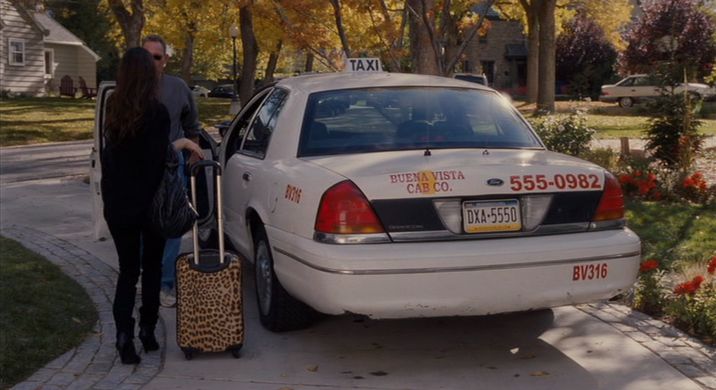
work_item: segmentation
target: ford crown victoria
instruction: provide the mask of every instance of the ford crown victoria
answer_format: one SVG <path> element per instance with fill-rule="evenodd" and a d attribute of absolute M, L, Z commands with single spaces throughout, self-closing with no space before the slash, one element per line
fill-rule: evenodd
<path fill-rule="evenodd" d="M 260 320 L 265 327 L 278 332 L 308 326 L 318 312 L 330 314 L 355 313 L 377 318 L 481 315 L 552 307 L 610 298 L 628 289 L 635 281 L 640 259 L 640 239 L 625 226 L 623 197 L 618 183 L 610 173 L 590 162 L 548 151 L 521 115 L 495 91 L 470 82 L 432 76 L 370 72 L 305 75 L 285 79 L 258 92 L 233 120 L 214 155 L 223 167 L 223 198 L 224 232 L 232 247 L 253 263 Z M 200 229 L 203 246 L 215 243 L 216 231 L 208 223 Z"/>

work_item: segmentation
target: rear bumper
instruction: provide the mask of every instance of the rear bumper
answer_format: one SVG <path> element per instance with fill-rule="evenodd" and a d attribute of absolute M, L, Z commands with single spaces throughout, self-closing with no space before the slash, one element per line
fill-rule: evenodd
<path fill-rule="evenodd" d="M 431 316 L 454 316 L 477 315 L 545 308 L 609 298 L 631 287 L 636 278 L 640 257 L 640 240 L 629 229 L 563 235 L 506 239 L 447 242 L 362 245 L 335 245 L 323 244 L 268 227 L 269 239 L 272 245 L 276 273 L 284 287 L 294 296 L 321 312 L 332 314 L 348 312 L 363 314 L 376 318 L 401 318 Z"/>

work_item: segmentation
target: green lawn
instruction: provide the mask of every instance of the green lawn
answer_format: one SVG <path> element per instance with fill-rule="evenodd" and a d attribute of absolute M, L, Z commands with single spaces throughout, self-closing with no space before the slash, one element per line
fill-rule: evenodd
<path fill-rule="evenodd" d="M 6 146 L 91 139 L 94 124 L 95 100 L 75 99 L 51 97 L 49 98 L 17 98 L 0 100 L 0 146 Z M 205 126 L 211 126 L 217 123 L 230 118 L 229 113 L 230 99 L 198 98 L 198 106 L 200 121 Z"/>
<path fill-rule="evenodd" d="M 39 143 L 91 139 L 94 122 L 94 111 L 95 101 L 79 99 L 59 98 L 15 98 L 0 100 L 0 146 L 21 145 Z M 597 131 L 596 138 L 616 138 L 621 137 L 640 138 L 647 125 L 648 117 L 640 106 L 628 109 L 621 108 L 616 105 L 597 102 L 580 102 L 558 101 L 556 105 L 557 113 L 568 112 L 576 107 L 588 108 L 587 121 L 588 125 Z M 198 98 L 200 122 L 206 127 L 232 118 L 228 115 L 230 99 Z M 707 135 L 716 135 L 716 119 L 701 119 L 702 123 L 701 132 Z M 527 105 L 521 102 L 513 102 L 524 114 L 531 114 L 534 105 Z"/>
<path fill-rule="evenodd" d="M 557 101 L 554 106 L 558 114 L 564 114 L 572 112 L 576 107 L 587 111 L 586 117 L 588 126 L 596 130 L 596 138 L 617 138 L 621 137 L 641 138 L 648 124 L 649 116 L 644 106 L 638 105 L 631 108 L 622 108 L 615 104 L 596 102 L 570 101 Z M 700 118 L 702 125 L 699 132 L 706 135 L 716 135 L 716 119 L 706 119 Z M 528 118 L 532 115 L 535 105 L 515 100 L 514 105 Z M 703 110 L 713 113 L 716 109 L 716 102 L 708 102 Z"/>
<path fill-rule="evenodd" d="M 627 212 L 628 226 L 641 237 L 643 244 L 643 259 L 649 259 L 654 258 L 660 260 L 668 269 L 677 264 L 686 265 L 701 262 L 709 259 L 716 254 L 716 204 L 704 206 L 682 203 L 646 202 L 632 200 L 627 203 Z"/>
<path fill-rule="evenodd" d="M 63 273 L 59 268 L 40 256 L 29 251 L 16 242 L 0 236 L 0 388 L 8 388 L 30 375 L 50 361 L 81 343 L 92 329 L 97 320 L 97 313 L 92 302 L 82 287 Z"/>
<path fill-rule="evenodd" d="M 649 117 L 640 115 L 630 116 L 615 116 L 603 114 L 587 114 L 587 125 L 597 131 L 596 138 L 617 138 L 621 137 L 638 138 L 642 136 L 642 132 L 646 129 Z M 716 135 L 716 120 L 712 119 L 699 119 L 702 123 L 700 130 L 701 133 L 707 135 Z"/>

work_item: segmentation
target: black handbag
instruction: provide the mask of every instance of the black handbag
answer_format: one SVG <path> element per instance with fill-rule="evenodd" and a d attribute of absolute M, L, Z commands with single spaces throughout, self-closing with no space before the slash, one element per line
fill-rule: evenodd
<path fill-rule="evenodd" d="M 170 143 L 168 148 L 165 168 L 162 179 L 154 196 L 150 213 L 150 220 L 159 233 L 166 238 L 176 238 L 180 237 L 191 229 L 198 217 L 198 213 L 189 201 L 182 178 L 177 173 L 179 162 L 178 153 Z"/>

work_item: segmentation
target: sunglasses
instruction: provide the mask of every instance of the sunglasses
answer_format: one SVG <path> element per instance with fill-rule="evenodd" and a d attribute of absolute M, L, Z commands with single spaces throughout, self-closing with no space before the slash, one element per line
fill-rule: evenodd
<path fill-rule="evenodd" d="M 155 61 L 161 61 L 164 57 L 165 56 L 159 55 L 154 55 L 151 57 L 153 57 Z"/>

